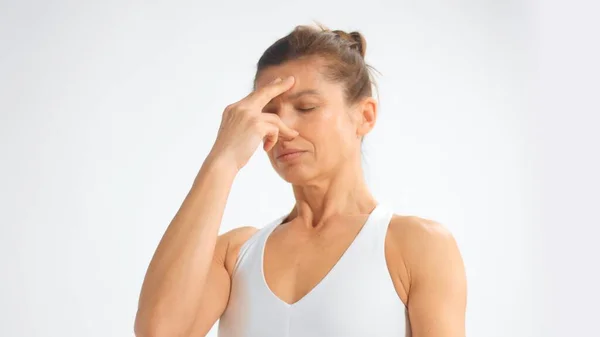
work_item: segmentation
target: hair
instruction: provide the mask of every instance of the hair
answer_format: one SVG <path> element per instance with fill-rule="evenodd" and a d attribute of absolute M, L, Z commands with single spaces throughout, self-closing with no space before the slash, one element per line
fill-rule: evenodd
<path fill-rule="evenodd" d="M 376 70 L 365 62 L 366 41 L 363 35 L 357 31 L 347 33 L 341 30 L 332 30 L 317 22 L 316 23 L 319 28 L 305 25 L 296 26 L 289 34 L 279 39 L 268 48 L 259 59 L 254 81 L 254 87 L 256 87 L 256 81 L 261 71 L 267 67 L 280 65 L 286 62 L 316 56 L 321 57 L 326 61 L 322 74 L 330 81 L 343 84 L 346 99 L 349 104 L 357 103 L 362 98 L 372 96 L 372 86 L 376 84 L 370 70 Z"/>

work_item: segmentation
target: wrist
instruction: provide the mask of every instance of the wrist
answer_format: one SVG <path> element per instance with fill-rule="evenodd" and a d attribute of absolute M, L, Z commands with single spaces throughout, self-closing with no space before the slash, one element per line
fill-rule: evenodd
<path fill-rule="evenodd" d="M 211 172 L 217 172 L 234 176 L 236 176 L 239 171 L 237 164 L 226 156 L 224 155 L 216 155 L 211 152 L 206 158 L 203 164 L 203 168 Z"/>

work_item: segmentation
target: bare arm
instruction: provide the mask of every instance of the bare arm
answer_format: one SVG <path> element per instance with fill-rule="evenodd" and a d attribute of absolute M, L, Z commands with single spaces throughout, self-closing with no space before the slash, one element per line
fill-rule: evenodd
<path fill-rule="evenodd" d="M 207 160 L 202 167 L 181 207 L 164 234 L 148 268 L 141 291 L 134 329 L 137 336 L 184 336 L 193 321 L 198 310 L 209 271 L 217 278 L 225 281 L 224 268 L 216 268 L 213 258 L 217 241 L 217 236 L 228 196 L 236 171 L 216 160 Z M 223 294 L 227 284 L 218 292 Z"/>
<path fill-rule="evenodd" d="M 466 278 L 463 261 L 456 243 L 451 233 L 440 224 L 430 220 L 425 220 L 412 226 L 412 242 L 407 253 L 407 259 L 410 277 L 410 288 L 408 298 L 408 308 L 413 337 L 465 337 L 466 290 Z"/>
<path fill-rule="evenodd" d="M 227 199 L 237 172 L 246 164 L 261 142 L 265 151 L 270 151 L 280 138 L 295 138 L 299 133 L 287 127 L 277 115 L 261 113 L 264 106 L 273 98 L 290 89 L 295 80 L 291 77 L 285 80 L 279 79 L 251 93 L 240 101 L 230 105 L 225 109 L 215 144 L 200 170 L 185 200 L 165 232 L 154 254 L 145 276 L 139 300 L 134 329 L 137 337 L 186 337 L 197 329 L 202 331 L 218 317 L 226 305 L 229 293 L 229 277 L 224 261 L 232 241 L 239 239 L 235 234 L 217 237 Z"/>
<path fill-rule="evenodd" d="M 194 322 L 189 332 L 184 336 L 191 337 L 204 337 L 210 330 L 214 324 L 221 316 L 226 308 L 229 298 L 231 287 L 231 273 L 236 262 L 240 248 L 257 230 L 256 228 L 247 226 L 234 229 L 220 236 L 217 242 L 217 245 L 206 283 L 204 289 L 204 293 L 201 298 Z"/>

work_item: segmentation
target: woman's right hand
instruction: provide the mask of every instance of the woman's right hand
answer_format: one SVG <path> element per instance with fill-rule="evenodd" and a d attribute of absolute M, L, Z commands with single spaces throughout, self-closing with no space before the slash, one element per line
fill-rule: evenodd
<path fill-rule="evenodd" d="M 263 149 L 269 152 L 277 142 L 279 137 L 290 139 L 297 136 L 298 132 L 286 126 L 276 114 L 262 112 L 263 108 L 274 98 L 290 89 L 294 82 L 294 76 L 283 79 L 278 78 L 269 84 L 253 92 L 238 102 L 228 105 L 223 112 L 221 124 L 214 144 L 209 156 L 223 158 L 230 161 L 239 170 L 246 165 L 261 141 L 264 141 Z"/>

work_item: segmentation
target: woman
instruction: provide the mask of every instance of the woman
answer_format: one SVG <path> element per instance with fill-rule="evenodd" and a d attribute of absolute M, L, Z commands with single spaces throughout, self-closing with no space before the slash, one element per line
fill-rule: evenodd
<path fill-rule="evenodd" d="M 180 209 L 166 231 L 149 266 L 142 288 L 135 325 L 136 336 L 204 336 L 219 317 L 219 337 L 345 336 L 385 336 L 452 337 L 465 335 L 466 280 L 462 259 L 452 235 L 439 223 L 414 216 L 396 215 L 372 196 L 363 179 L 360 148 L 363 137 L 374 127 L 377 115 L 377 103 L 371 96 L 371 77 L 364 59 L 366 44 L 362 34 L 300 26 L 272 45 L 259 60 L 252 94 L 225 108 L 217 138 Z M 247 162 L 261 141 L 276 172 L 292 185 L 296 203 L 291 211 L 260 228 L 242 227 L 217 236 L 230 188 L 237 173 Z"/>

